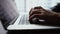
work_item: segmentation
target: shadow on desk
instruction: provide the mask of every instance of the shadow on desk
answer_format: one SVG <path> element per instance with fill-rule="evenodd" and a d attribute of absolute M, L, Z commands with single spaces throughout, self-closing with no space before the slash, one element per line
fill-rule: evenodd
<path fill-rule="evenodd" d="M 60 29 L 51 29 L 47 30 L 49 29 L 43 30 L 39 30 L 35 29 L 37 30 L 10 30 L 6 33 L 9 34 L 60 34 Z"/>

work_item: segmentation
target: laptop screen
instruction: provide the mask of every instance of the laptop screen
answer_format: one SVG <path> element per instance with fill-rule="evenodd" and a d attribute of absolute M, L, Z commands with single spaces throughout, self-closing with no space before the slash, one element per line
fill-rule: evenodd
<path fill-rule="evenodd" d="M 2 22 L 2 23 L 4 26 L 5 27 L 9 25 L 9 24 L 13 24 L 14 22 L 17 18 L 19 14 L 18 13 L 17 8 L 14 2 L 15 1 L 9 0 L 5 0 L 3 1 L 4 0 L 0 1 L 0 18 Z"/>

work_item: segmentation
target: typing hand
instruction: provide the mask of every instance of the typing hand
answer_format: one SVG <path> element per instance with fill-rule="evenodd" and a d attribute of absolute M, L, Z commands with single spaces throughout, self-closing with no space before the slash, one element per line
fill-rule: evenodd
<path fill-rule="evenodd" d="M 58 22 L 58 20 L 57 17 L 56 17 L 57 15 L 56 15 L 56 12 L 50 11 L 50 10 L 45 10 L 44 8 L 41 7 L 35 7 L 31 9 L 29 13 L 29 20 L 31 23 L 32 19 L 34 19 L 34 18 L 42 19 L 47 21 L 44 22 L 44 24 L 52 24 L 52 23 L 54 24 L 55 22 Z M 54 23 L 53 23 L 54 22 Z"/>

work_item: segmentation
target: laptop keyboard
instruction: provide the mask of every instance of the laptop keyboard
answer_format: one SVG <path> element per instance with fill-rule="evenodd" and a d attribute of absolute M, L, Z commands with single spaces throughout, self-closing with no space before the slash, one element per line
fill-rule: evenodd
<path fill-rule="evenodd" d="M 29 20 L 29 18 L 27 14 L 24 14 L 21 18 L 19 22 L 19 25 L 22 25 L 27 24 L 25 25 L 30 24 L 28 18 Z"/>

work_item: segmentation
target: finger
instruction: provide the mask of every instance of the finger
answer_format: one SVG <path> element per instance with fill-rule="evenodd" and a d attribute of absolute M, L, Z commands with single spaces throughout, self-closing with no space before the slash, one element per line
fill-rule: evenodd
<path fill-rule="evenodd" d="M 30 13 L 29 11 L 29 15 L 36 11 L 38 11 L 43 8 L 40 6 L 37 7 L 31 8 Z"/>
<path fill-rule="evenodd" d="M 33 18 L 35 18 L 37 14 L 35 14 L 29 17 L 30 22 Z"/>
<path fill-rule="evenodd" d="M 35 11 L 34 9 L 32 13 L 30 13 L 30 16 L 34 14 L 37 14 L 44 15 L 44 11 L 41 9 L 37 10 L 39 9 L 35 9 Z"/>
<path fill-rule="evenodd" d="M 29 16 L 30 14 L 34 8 L 31 8 L 30 12 L 29 10 Z"/>
<path fill-rule="evenodd" d="M 38 10 L 35 9 L 31 9 L 30 14 Z"/>
<path fill-rule="evenodd" d="M 41 9 L 45 11 L 48 11 L 43 8 L 44 7 L 39 6 L 34 8 L 35 9 Z"/>
<path fill-rule="evenodd" d="M 35 9 L 31 11 L 33 12 L 30 13 L 30 16 L 34 14 L 41 14 L 43 12 L 39 9 Z"/>
<path fill-rule="evenodd" d="M 30 15 L 29 20 L 32 20 L 34 18 L 39 18 L 43 19 L 44 17 L 44 16 L 39 14 L 35 14 L 31 16 Z"/>
<path fill-rule="evenodd" d="M 34 14 L 39 14 L 42 13 L 38 11 L 41 11 L 36 9 L 31 9 L 29 13 L 30 16 Z"/>
<path fill-rule="evenodd" d="M 35 9 L 42 9 L 42 7 L 40 6 L 36 7 L 33 8 Z"/>
<path fill-rule="evenodd" d="M 39 6 L 37 7 L 31 8 L 30 12 L 29 13 L 29 14 L 33 11 L 31 10 L 40 9 L 43 7 Z"/>

